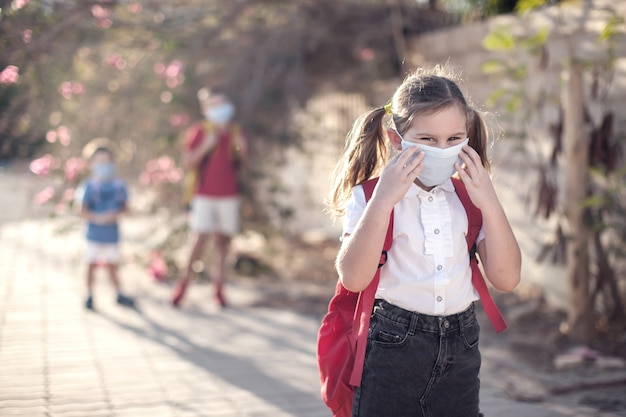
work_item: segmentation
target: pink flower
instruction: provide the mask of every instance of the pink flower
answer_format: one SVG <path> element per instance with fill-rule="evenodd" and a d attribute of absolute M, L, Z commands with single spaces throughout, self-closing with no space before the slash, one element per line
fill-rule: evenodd
<path fill-rule="evenodd" d="M 106 18 L 110 16 L 110 12 L 109 9 L 104 8 L 98 5 L 94 5 L 91 10 L 94 17 L 101 19 Z"/>
<path fill-rule="evenodd" d="M 27 4 L 29 0 L 14 0 L 13 5 L 14 8 L 18 10 L 22 8 Z"/>
<path fill-rule="evenodd" d="M 47 154 L 39 158 L 34 160 L 30 163 L 29 168 L 34 174 L 41 176 L 45 176 L 49 175 L 54 168 L 55 162 L 54 158 L 51 154 Z"/>
<path fill-rule="evenodd" d="M 0 84 L 13 84 L 17 82 L 19 78 L 19 67 L 12 65 L 8 65 L 0 74 Z"/>
<path fill-rule="evenodd" d="M 50 143 L 52 143 L 56 142 L 58 135 L 56 130 L 51 130 L 46 133 L 46 140 Z"/>
<path fill-rule="evenodd" d="M 59 91 L 62 96 L 66 99 L 71 99 L 75 95 L 81 95 L 84 91 L 84 85 L 80 83 L 73 81 L 64 81 L 59 87 Z"/>
<path fill-rule="evenodd" d="M 159 184 L 168 182 L 169 183 L 177 183 L 182 179 L 183 175 L 182 169 L 178 168 L 174 160 L 168 156 L 163 156 L 156 159 L 148 161 L 140 175 L 139 179 L 140 183 L 144 186 Z"/>
<path fill-rule="evenodd" d="M 75 189 L 73 188 L 69 188 L 63 191 L 63 200 L 69 202 L 73 200 L 75 195 Z"/>
<path fill-rule="evenodd" d="M 71 140 L 71 133 L 68 127 L 63 125 L 64 126 L 59 126 L 57 130 L 59 143 L 63 146 L 67 146 L 70 144 Z"/>
<path fill-rule="evenodd" d="M 177 183 L 181 181 L 184 175 L 184 171 L 180 168 L 176 168 L 169 171 L 167 177 L 167 181 L 171 183 Z"/>
<path fill-rule="evenodd" d="M 79 174 L 86 166 L 86 162 L 83 158 L 77 157 L 71 157 L 66 161 L 64 171 L 65 177 L 67 181 L 73 181 L 77 178 Z"/>
<path fill-rule="evenodd" d="M 76 82 L 73 82 L 72 85 L 72 93 L 75 95 L 81 95 L 84 91 L 84 85 L 80 83 Z"/>
<path fill-rule="evenodd" d="M 96 18 L 98 27 L 102 29 L 107 29 L 112 26 L 111 11 L 98 5 L 94 5 L 91 10 L 93 16 Z"/>
<path fill-rule="evenodd" d="M 113 54 L 106 58 L 106 64 L 110 66 L 119 70 L 120 70 L 126 67 L 126 60 L 123 58 L 118 54 Z"/>
<path fill-rule="evenodd" d="M 186 114 L 175 114 L 171 116 L 170 117 L 170 125 L 173 127 L 179 127 L 184 125 L 188 123 L 189 121 L 189 116 Z"/>
<path fill-rule="evenodd" d="M 35 204 L 40 205 L 42 205 L 50 201 L 55 195 L 55 191 L 53 187 L 52 186 L 48 186 L 34 196 L 34 200 Z"/>
<path fill-rule="evenodd" d="M 168 77 L 176 77 L 181 73 L 182 73 L 184 69 L 184 65 L 182 61 L 175 59 L 169 64 L 165 71 L 165 75 Z"/>
<path fill-rule="evenodd" d="M 30 29 L 28 29 L 23 32 L 22 39 L 24 43 L 29 43 L 32 39 L 32 30 Z"/>
<path fill-rule="evenodd" d="M 105 63 L 108 65 L 113 67 L 116 66 L 116 63 L 118 59 L 121 59 L 120 55 L 116 54 L 111 54 L 105 59 Z"/>
<path fill-rule="evenodd" d="M 142 10 L 142 6 L 139 2 L 128 3 L 127 10 L 130 11 L 128 12 L 133 14 L 140 13 Z"/>
<path fill-rule="evenodd" d="M 71 98 L 73 94 L 72 83 L 71 81 L 64 81 L 59 87 L 59 91 L 62 96 L 66 99 L 70 99 Z"/>
<path fill-rule="evenodd" d="M 375 53 L 373 49 L 369 48 L 363 48 L 358 51 L 358 56 L 360 60 L 365 61 L 372 61 L 375 57 Z"/>
<path fill-rule="evenodd" d="M 175 167 L 175 164 L 171 157 L 166 156 L 162 156 L 157 159 L 157 165 L 158 169 L 163 170 L 167 170 L 171 169 Z"/>

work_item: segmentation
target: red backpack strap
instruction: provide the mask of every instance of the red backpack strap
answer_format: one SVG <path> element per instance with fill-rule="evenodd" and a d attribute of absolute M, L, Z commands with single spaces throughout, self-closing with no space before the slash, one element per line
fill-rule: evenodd
<path fill-rule="evenodd" d="M 354 365 L 350 380 L 352 386 L 360 386 L 364 363 L 367 339 L 371 314 L 373 309 L 375 294 L 379 283 L 381 267 L 386 263 L 387 255 L 393 240 L 393 226 L 394 216 L 392 211 L 378 267 L 372 280 L 366 289 L 361 292 L 358 299 L 354 317 L 353 328 L 357 330 L 356 334 L 352 333 L 356 340 L 356 348 Z M 363 183 L 362 185 L 365 192 L 365 199 L 369 202 L 379 178 L 374 178 Z"/>
<path fill-rule="evenodd" d="M 478 264 L 476 256 L 476 240 L 482 226 L 482 212 L 472 202 L 464 183 L 460 179 L 452 178 L 457 194 L 465 209 L 468 219 L 468 232 L 466 236 L 470 255 L 470 263 L 472 274 L 472 283 L 479 295 L 484 308 L 485 312 L 496 331 L 501 332 L 507 328 L 507 324 L 502 314 L 493 299 L 490 293 Z"/>

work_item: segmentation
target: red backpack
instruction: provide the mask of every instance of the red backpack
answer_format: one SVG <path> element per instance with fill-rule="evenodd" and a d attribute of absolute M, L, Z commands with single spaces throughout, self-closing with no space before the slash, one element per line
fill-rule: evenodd
<path fill-rule="evenodd" d="M 350 417 L 352 413 L 352 405 L 355 387 L 360 385 L 362 375 L 369 324 L 380 276 L 380 269 L 387 261 L 387 253 L 391 246 L 393 238 L 393 212 L 392 212 L 378 268 L 371 282 L 366 289 L 358 293 L 348 291 L 338 279 L 335 292 L 329 303 L 328 311 L 322 320 L 317 339 L 317 359 L 320 378 L 322 399 L 332 412 L 334 417 Z M 472 282 L 479 294 L 486 313 L 497 332 L 503 331 L 507 326 L 499 310 L 491 297 L 475 257 L 475 241 L 482 226 L 482 215 L 479 209 L 473 205 L 465 187 L 461 180 L 453 178 L 456 191 L 466 211 L 468 218 L 468 229 L 467 238 L 472 274 Z M 363 183 L 366 201 L 370 199 L 379 178 L 374 178 Z"/>

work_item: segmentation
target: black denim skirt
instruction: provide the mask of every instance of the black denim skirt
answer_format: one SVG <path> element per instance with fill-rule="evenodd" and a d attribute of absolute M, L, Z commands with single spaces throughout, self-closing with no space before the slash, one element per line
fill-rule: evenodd
<path fill-rule="evenodd" d="M 473 304 L 463 312 L 448 316 L 432 316 L 411 312 L 381 300 L 376 300 L 371 319 L 362 381 L 355 393 L 352 417 L 479 417 L 479 375 L 481 358 L 478 346 L 480 328 L 477 322 Z"/>

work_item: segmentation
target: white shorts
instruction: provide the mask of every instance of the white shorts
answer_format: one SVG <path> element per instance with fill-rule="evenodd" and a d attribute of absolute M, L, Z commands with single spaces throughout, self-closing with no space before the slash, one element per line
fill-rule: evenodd
<path fill-rule="evenodd" d="M 195 196 L 191 202 L 190 225 L 191 229 L 197 233 L 219 233 L 230 236 L 233 236 L 238 233 L 240 224 L 240 201 L 239 197 L 217 197 Z"/>
<path fill-rule="evenodd" d="M 119 245 L 116 243 L 102 243 L 87 241 L 86 252 L 85 254 L 86 260 L 89 264 L 103 263 L 110 264 L 118 264 L 120 260 Z"/>

